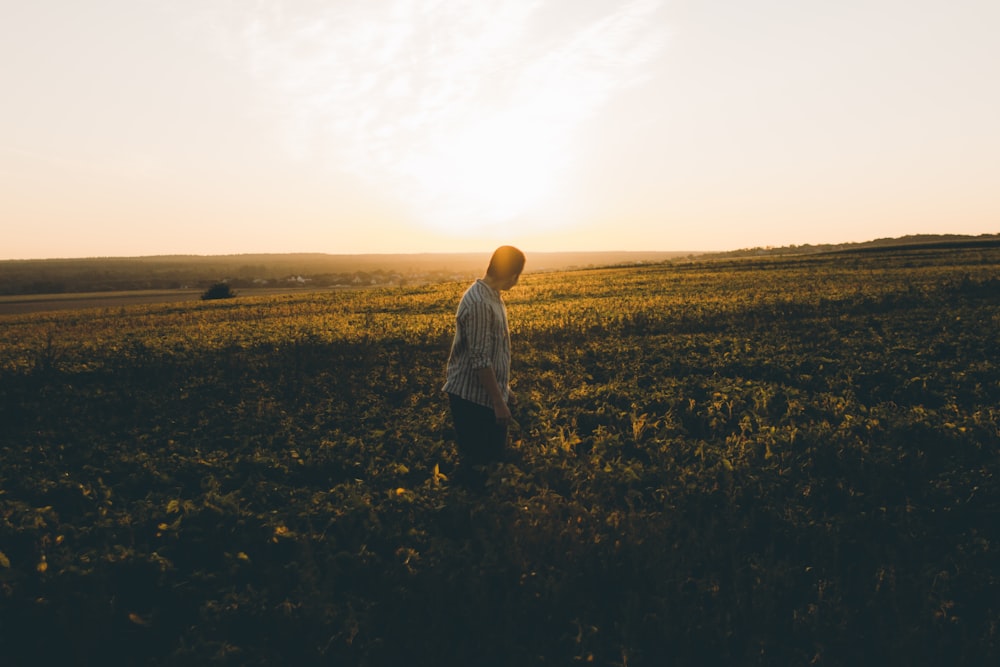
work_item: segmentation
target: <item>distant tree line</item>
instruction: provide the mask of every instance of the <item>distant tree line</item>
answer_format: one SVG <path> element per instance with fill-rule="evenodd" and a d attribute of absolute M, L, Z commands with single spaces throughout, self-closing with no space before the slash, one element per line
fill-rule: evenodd
<path fill-rule="evenodd" d="M 216 283 L 224 282 L 232 288 L 279 287 L 299 286 L 316 288 L 427 284 L 466 279 L 480 273 L 489 253 L 449 254 L 405 254 L 335 255 L 315 254 L 283 254 L 22 260 L 0 260 L 0 295 L 48 294 L 150 290 L 207 289 Z M 952 235 L 916 235 L 858 243 L 746 248 L 722 253 L 650 252 L 529 253 L 528 271 L 532 272 L 668 261 L 698 261 L 736 258 L 915 248 L 938 248 L 948 246 L 1000 245 L 1000 234 L 974 236 Z"/>
<path fill-rule="evenodd" d="M 740 258 L 770 256 L 808 255 L 828 253 L 875 252 L 890 250 L 932 250 L 952 248 L 989 247 L 1000 247 L 1000 234 L 972 236 L 964 235 L 910 235 L 894 238 L 884 238 L 861 243 L 825 244 L 810 244 L 779 246 L 760 246 L 699 255 L 690 257 L 698 260 Z"/>
<path fill-rule="evenodd" d="M 483 253 L 355 254 L 338 255 L 311 253 L 205 256 L 155 256 L 151 257 L 24 260 L 0 260 L 0 295 L 38 294 L 148 290 L 205 289 L 218 282 L 224 282 L 235 288 L 303 286 L 314 287 L 430 284 L 454 280 L 463 281 L 480 273 L 488 260 L 491 249 Z M 644 251 L 625 252 L 532 253 L 528 271 L 562 270 L 573 267 L 607 265 L 622 262 L 664 261 L 685 253 Z"/>
<path fill-rule="evenodd" d="M 277 272 L 288 267 L 269 267 L 262 265 L 233 267 L 202 263 L 166 267 L 139 261 L 107 260 L 103 263 L 90 260 L 0 261 L 0 295 L 49 294 L 154 290 L 206 289 L 217 283 L 224 283 L 234 288 L 299 287 L 355 287 L 436 283 L 465 278 L 469 273 L 444 270 L 423 271 L 419 270 L 401 271 L 379 269 L 368 271 L 361 270 L 338 272 Z"/>

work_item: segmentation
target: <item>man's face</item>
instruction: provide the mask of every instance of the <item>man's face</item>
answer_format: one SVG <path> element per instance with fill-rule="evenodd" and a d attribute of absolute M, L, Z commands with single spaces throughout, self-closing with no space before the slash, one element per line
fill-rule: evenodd
<path fill-rule="evenodd" d="M 500 290 L 508 290 L 518 284 L 520 273 L 518 273 L 509 278 L 502 281 L 499 287 Z"/>

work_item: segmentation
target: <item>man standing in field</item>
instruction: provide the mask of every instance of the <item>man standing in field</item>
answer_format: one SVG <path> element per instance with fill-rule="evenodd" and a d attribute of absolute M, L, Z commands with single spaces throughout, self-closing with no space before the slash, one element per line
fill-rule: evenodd
<path fill-rule="evenodd" d="M 446 383 L 443 388 L 448 394 L 464 476 L 473 481 L 473 468 L 501 459 L 507 444 L 507 429 L 512 419 L 509 406 L 513 398 L 509 387 L 510 371 L 510 340 L 506 309 L 499 293 L 516 285 L 523 270 L 526 259 L 523 252 L 511 246 L 502 246 L 493 253 L 485 276 L 474 283 L 465 291 L 458 307 L 456 317 L 456 331 L 448 362 Z"/>

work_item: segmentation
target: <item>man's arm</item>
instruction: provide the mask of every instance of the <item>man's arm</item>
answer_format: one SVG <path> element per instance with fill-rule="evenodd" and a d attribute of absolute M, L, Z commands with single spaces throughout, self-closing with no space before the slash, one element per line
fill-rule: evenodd
<path fill-rule="evenodd" d="M 511 411 L 503 399 L 502 393 L 494 371 L 492 367 L 485 367 L 477 370 L 479 380 L 489 395 L 494 409 L 497 423 L 506 425 L 510 423 L 512 419 Z"/>

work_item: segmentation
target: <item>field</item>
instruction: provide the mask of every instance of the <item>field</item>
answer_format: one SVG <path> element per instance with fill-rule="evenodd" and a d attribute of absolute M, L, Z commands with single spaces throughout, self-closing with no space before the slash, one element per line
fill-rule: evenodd
<path fill-rule="evenodd" d="M 0 296 L 0 318 L 10 315 L 43 313 L 62 310 L 105 309 L 129 307 L 137 305 L 160 304 L 180 304 L 200 301 L 205 289 L 177 289 L 173 290 L 125 290 L 113 292 L 80 292 L 61 294 L 32 294 Z M 242 288 L 234 291 L 239 296 L 282 296 L 307 291 L 304 287 L 273 287 L 271 288 Z M 365 289 L 348 287 L 308 288 L 311 293 L 323 291 L 353 289 Z"/>
<path fill-rule="evenodd" d="M 528 275 L 506 296 L 511 320 L 517 404 L 512 459 L 493 468 L 485 492 L 471 492 L 448 479 L 456 457 L 441 386 L 461 283 L 0 316 L 0 662 L 6 665 L 622 665 L 1000 665 L 1000 356 L 1000 248 L 961 247 L 659 265 Z"/>

